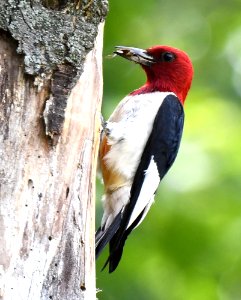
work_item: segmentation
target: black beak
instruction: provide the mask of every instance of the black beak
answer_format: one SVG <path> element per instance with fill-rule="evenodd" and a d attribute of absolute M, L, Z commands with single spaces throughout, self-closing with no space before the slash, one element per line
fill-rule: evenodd
<path fill-rule="evenodd" d="M 148 54 L 146 50 L 141 49 L 132 47 L 119 46 L 115 46 L 116 50 L 115 49 L 114 54 L 116 54 L 124 58 L 142 65 L 151 66 L 155 61 L 154 57 Z"/>

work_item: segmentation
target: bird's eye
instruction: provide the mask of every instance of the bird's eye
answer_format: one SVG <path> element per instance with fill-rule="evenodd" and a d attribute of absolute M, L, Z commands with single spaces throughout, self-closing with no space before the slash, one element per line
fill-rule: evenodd
<path fill-rule="evenodd" d="M 165 52 L 163 53 L 162 54 L 162 60 L 166 62 L 171 62 L 175 59 L 175 55 L 173 53 L 169 52 Z"/>

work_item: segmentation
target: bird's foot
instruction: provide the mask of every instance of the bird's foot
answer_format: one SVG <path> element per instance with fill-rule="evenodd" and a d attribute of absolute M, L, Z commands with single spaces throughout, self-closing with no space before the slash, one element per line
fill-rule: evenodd
<path fill-rule="evenodd" d="M 121 126 L 121 124 L 114 122 L 106 121 L 102 123 L 103 131 L 104 131 L 108 139 L 114 142 L 118 142 L 123 140 L 124 139 L 124 135 L 123 126 Z"/>

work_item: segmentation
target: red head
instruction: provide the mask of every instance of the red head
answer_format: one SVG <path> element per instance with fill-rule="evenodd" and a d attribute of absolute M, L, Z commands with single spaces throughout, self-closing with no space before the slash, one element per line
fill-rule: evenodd
<path fill-rule="evenodd" d="M 191 85 L 193 74 L 193 67 L 190 59 L 186 53 L 178 49 L 168 46 L 155 46 L 145 50 L 129 47 L 117 47 L 116 54 L 140 64 L 145 71 L 147 76 L 147 81 L 145 85 L 131 94 L 138 94 L 156 91 L 167 92 L 174 92 L 183 104 Z"/>

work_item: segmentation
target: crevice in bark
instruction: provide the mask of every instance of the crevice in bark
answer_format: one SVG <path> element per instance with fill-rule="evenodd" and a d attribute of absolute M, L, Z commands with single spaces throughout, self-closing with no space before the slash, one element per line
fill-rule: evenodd
<path fill-rule="evenodd" d="M 61 10 L 67 7 L 68 5 L 68 0 L 43 0 L 41 1 L 44 7 L 49 8 L 55 10 Z M 74 0 L 73 2 L 75 2 Z"/>
<path fill-rule="evenodd" d="M 75 77 L 77 72 L 76 68 L 69 64 L 65 64 L 59 66 L 53 73 L 50 86 L 50 95 L 45 104 L 45 108 L 43 114 L 44 121 L 45 125 L 45 131 L 46 135 L 50 137 L 54 146 L 58 142 L 58 138 L 61 133 L 64 121 L 65 115 L 65 111 L 67 104 L 67 99 L 71 90 L 73 86 L 73 81 Z"/>

